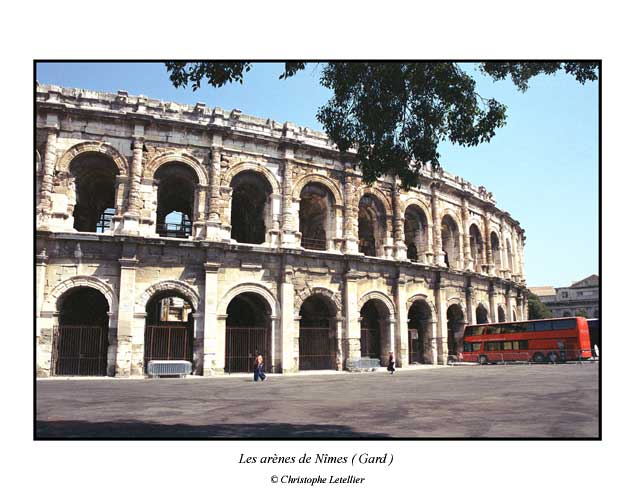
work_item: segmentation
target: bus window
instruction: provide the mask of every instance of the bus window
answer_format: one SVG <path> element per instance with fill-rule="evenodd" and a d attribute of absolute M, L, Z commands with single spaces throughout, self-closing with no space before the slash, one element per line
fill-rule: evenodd
<path fill-rule="evenodd" d="M 479 342 L 477 343 L 472 343 L 472 348 L 473 352 L 477 352 L 481 350 L 481 343 Z"/>
<path fill-rule="evenodd" d="M 507 341 L 503 342 L 503 350 L 512 350 L 512 342 L 510 341 Z"/>
<path fill-rule="evenodd" d="M 504 327 L 498 326 L 489 326 L 487 329 L 487 334 L 498 334 L 502 333 L 502 328 Z"/>
<path fill-rule="evenodd" d="M 577 328 L 577 322 L 575 318 L 570 318 L 572 319 L 565 319 L 561 320 L 553 321 L 553 330 L 573 329 Z"/>
<path fill-rule="evenodd" d="M 486 342 L 485 346 L 487 351 L 496 351 L 500 350 L 500 342 Z"/>
<path fill-rule="evenodd" d="M 552 324 L 553 322 L 550 320 L 544 320 L 546 321 L 542 321 L 534 322 L 534 329 L 536 332 L 552 330 L 553 329 Z"/>
<path fill-rule="evenodd" d="M 465 331 L 464 336 L 481 335 L 483 334 L 485 327 L 483 326 L 477 326 L 471 325 L 473 326 L 468 326 Z"/>
<path fill-rule="evenodd" d="M 525 332 L 534 331 L 534 327 L 533 323 L 515 323 L 507 326 L 506 331 L 506 333 L 510 333 Z"/>
<path fill-rule="evenodd" d="M 527 350 L 528 348 L 528 340 L 520 340 L 519 343 L 519 349 L 522 350 Z"/>

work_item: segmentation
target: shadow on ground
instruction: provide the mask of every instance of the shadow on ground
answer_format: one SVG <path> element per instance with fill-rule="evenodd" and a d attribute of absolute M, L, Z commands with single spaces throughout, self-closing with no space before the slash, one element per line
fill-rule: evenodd
<path fill-rule="evenodd" d="M 386 438 L 391 436 L 380 433 L 360 433 L 347 426 L 335 425 L 300 425 L 283 423 L 195 425 L 176 424 L 170 425 L 133 420 L 127 421 L 93 422 L 81 421 L 37 421 L 35 439 L 89 439 L 96 438 L 119 439 L 149 439 L 238 438 L 260 439 L 264 438 L 289 439 L 318 438 L 330 439 L 345 438 Z"/>

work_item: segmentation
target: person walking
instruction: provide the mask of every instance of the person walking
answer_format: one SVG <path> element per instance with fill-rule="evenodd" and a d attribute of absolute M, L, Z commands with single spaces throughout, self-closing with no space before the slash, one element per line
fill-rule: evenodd
<path fill-rule="evenodd" d="M 257 382 L 259 378 L 263 381 L 265 380 L 266 376 L 264 373 L 264 358 L 260 352 L 256 352 L 256 355 L 254 363 L 254 381 Z"/>
<path fill-rule="evenodd" d="M 391 375 L 394 374 L 395 370 L 395 364 L 393 352 L 390 352 L 389 354 L 388 365 L 387 369 L 388 371 Z"/>

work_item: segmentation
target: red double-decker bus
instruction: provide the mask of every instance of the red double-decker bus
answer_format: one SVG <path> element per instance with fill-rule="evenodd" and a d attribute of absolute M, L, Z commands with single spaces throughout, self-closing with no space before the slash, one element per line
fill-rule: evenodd
<path fill-rule="evenodd" d="M 477 362 L 484 364 L 491 362 L 507 361 L 562 362 L 569 360 L 589 359 L 592 355 L 587 320 L 581 317 L 564 318 L 472 325 L 466 327 L 463 339 L 463 360 Z"/>

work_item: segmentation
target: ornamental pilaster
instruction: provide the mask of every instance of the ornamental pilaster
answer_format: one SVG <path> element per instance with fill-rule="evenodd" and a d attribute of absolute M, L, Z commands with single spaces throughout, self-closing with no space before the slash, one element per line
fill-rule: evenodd
<path fill-rule="evenodd" d="M 38 210 L 39 227 L 46 227 L 52 210 L 53 179 L 57 155 L 56 150 L 59 127 L 57 123 L 57 116 L 53 115 L 49 115 L 46 120 L 50 123 L 47 128 L 47 137 L 44 155 L 44 165 L 41 186 L 40 202 Z"/>
<path fill-rule="evenodd" d="M 394 248 L 395 246 L 394 257 L 397 260 L 405 260 L 407 257 L 407 248 L 405 243 L 404 224 L 404 220 L 402 216 L 402 209 L 400 199 L 400 187 L 396 178 L 395 179 L 392 192 L 393 210 Z"/>
<path fill-rule="evenodd" d="M 438 183 L 434 182 L 431 185 L 431 190 L 433 235 L 433 249 L 436 261 L 436 265 L 441 266 L 446 266 L 442 249 L 442 231 L 439 206 L 438 193 Z"/>
<path fill-rule="evenodd" d="M 466 196 L 461 198 L 461 215 L 463 227 L 463 249 L 465 268 L 467 270 L 476 272 L 480 272 L 480 269 L 476 269 L 475 262 L 479 261 L 471 255 L 469 223 L 469 213 Z"/>

